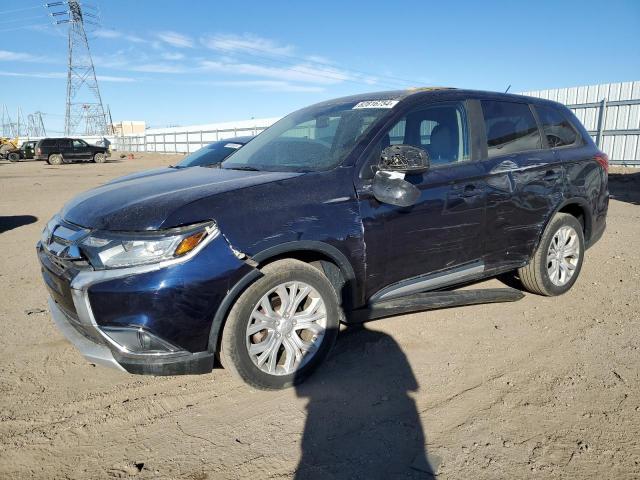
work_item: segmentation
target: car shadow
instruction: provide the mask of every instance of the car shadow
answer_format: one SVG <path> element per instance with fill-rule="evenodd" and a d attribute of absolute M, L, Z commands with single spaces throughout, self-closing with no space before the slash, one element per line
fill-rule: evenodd
<path fill-rule="evenodd" d="M 379 479 L 402 478 L 426 479 L 435 478 L 434 471 L 427 457 L 425 437 L 416 405 L 410 393 L 418 390 L 419 386 L 405 355 L 395 340 L 387 334 L 358 326 L 343 331 L 330 358 L 312 377 L 296 387 L 297 396 L 308 399 L 306 422 L 301 443 L 302 455 L 295 475 L 295 479 Z"/>
<path fill-rule="evenodd" d="M 610 198 L 620 201 L 630 203 L 636 205 L 640 205 L 640 169 L 636 172 L 623 174 L 621 173 L 609 173 L 609 188 Z"/>
<path fill-rule="evenodd" d="M 0 216 L 0 234 L 10 230 L 26 225 L 34 223 L 39 219 L 35 216 L 29 215 L 15 215 L 13 216 Z"/>

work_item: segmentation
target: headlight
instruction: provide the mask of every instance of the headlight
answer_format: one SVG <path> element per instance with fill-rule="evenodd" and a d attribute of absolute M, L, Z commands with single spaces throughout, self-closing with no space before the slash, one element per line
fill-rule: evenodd
<path fill-rule="evenodd" d="M 192 251 L 207 238 L 211 239 L 220 233 L 215 224 L 201 225 L 159 233 L 133 233 L 129 234 L 121 233 L 97 232 L 84 239 L 82 243 L 83 249 L 96 267 L 109 268 L 119 268 L 160 262 L 183 256 Z"/>

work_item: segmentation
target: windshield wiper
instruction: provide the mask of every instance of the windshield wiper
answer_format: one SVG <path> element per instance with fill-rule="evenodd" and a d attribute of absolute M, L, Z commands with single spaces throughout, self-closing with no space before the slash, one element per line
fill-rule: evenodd
<path fill-rule="evenodd" d="M 221 167 L 224 169 L 236 170 L 247 171 L 260 171 L 259 169 L 251 166 L 245 165 L 238 165 L 240 166 L 226 167 Z"/>

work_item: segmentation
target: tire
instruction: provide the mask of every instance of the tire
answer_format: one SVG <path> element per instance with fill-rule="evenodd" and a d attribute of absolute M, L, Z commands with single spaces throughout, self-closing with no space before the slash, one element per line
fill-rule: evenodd
<path fill-rule="evenodd" d="M 17 162 L 20 160 L 20 156 L 19 153 L 15 152 L 11 152 L 7 155 L 7 159 L 11 162 Z"/>
<path fill-rule="evenodd" d="M 585 247 L 583 227 L 576 217 L 563 213 L 557 213 L 546 228 L 539 244 L 529 264 L 522 268 L 518 269 L 519 278 L 526 290 L 533 293 L 546 296 L 555 296 L 563 294 L 569 290 L 576 281 L 580 273 L 584 257 Z"/>
<path fill-rule="evenodd" d="M 269 390 L 286 388 L 304 381 L 327 357 L 336 340 L 342 313 L 335 290 L 322 271 L 306 263 L 291 258 L 271 263 L 262 269 L 263 276 L 247 288 L 237 300 L 229 314 L 223 331 L 220 356 L 223 366 L 254 388 Z M 288 298 L 295 289 L 293 314 L 281 311 L 288 303 L 283 297 Z M 312 328 L 308 329 L 301 327 L 302 322 Z M 250 346 L 254 346 L 255 351 L 250 354 Z"/>
<path fill-rule="evenodd" d="M 106 155 L 103 153 L 96 153 L 93 158 L 93 161 L 96 163 L 105 163 L 106 161 Z"/>
<path fill-rule="evenodd" d="M 60 165 L 65 162 L 61 154 L 53 154 L 48 157 L 48 164 L 53 165 Z"/>

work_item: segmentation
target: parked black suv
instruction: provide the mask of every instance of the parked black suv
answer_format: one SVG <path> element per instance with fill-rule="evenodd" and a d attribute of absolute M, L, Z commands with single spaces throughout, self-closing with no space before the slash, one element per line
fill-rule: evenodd
<path fill-rule="evenodd" d="M 182 168 L 163 174 L 107 184 L 73 198 L 47 225 L 37 248 L 55 323 L 89 360 L 133 373 L 164 375 L 209 372 L 216 358 L 251 385 L 262 388 L 282 388 L 303 380 L 328 356 L 342 322 L 360 322 L 402 311 L 474 303 L 488 295 L 485 290 L 446 291 L 459 285 L 514 270 L 527 290 L 549 297 L 567 292 L 578 278 L 586 251 L 604 233 L 608 206 L 607 159 L 569 109 L 555 102 L 521 96 L 453 89 L 422 89 L 368 94 L 328 101 L 291 113 L 234 153 L 217 168 Z"/>
<path fill-rule="evenodd" d="M 102 146 L 92 145 L 81 139 L 69 138 L 46 138 L 39 141 L 36 146 L 34 159 L 39 160 L 45 160 L 52 165 L 59 165 L 63 163 L 70 163 L 80 161 L 93 161 L 97 163 L 104 163 L 110 155 L 109 149 Z"/>

